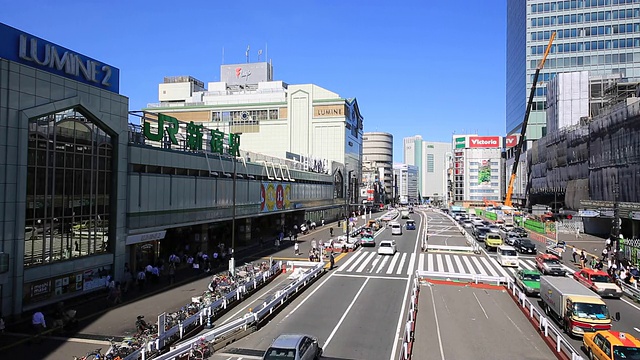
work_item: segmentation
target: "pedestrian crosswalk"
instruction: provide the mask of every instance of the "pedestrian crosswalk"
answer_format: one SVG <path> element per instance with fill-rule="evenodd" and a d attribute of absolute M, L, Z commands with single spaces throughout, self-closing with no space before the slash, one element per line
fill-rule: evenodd
<path fill-rule="evenodd" d="M 336 272 L 347 273 L 389 275 L 412 275 L 416 270 L 434 272 L 480 275 L 502 277 L 513 277 L 518 269 L 514 267 L 501 267 L 497 261 L 486 256 L 481 256 L 470 254 L 414 253 L 397 253 L 393 256 L 385 255 L 379 255 L 374 251 L 359 251 L 354 253 L 338 268 Z M 519 268 L 535 270 L 536 266 L 534 258 L 523 258 L 519 258 Z M 571 268 L 565 267 L 571 273 Z"/>

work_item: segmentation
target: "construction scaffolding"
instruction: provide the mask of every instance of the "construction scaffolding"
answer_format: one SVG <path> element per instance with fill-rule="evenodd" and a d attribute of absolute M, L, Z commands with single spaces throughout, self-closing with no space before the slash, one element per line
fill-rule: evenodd
<path fill-rule="evenodd" d="M 548 135 L 535 142 L 527 155 L 529 170 L 529 193 L 532 205 L 536 203 L 536 197 L 540 198 L 555 194 L 564 200 L 565 208 L 572 209 L 580 209 L 580 200 L 614 200 L 614 186 L 619 185 L 621 202 L 640 202 L 640 99 L 636 97 L 617 98 L 622 100 L 613 106 L 606 112 L 594 118 L 581 119 L 581 123 Z M 625 97 L 634 91 L 624 88 Z"/>

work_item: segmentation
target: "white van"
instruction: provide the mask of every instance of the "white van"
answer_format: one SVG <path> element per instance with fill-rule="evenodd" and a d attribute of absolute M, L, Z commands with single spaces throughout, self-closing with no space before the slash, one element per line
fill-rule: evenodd
<path fill-rule="evenodd" d="M 519 267 L 519 259 L 518 254 L 515 248 L 511 246 L 505 245 L 501 245 L 497 247 L 497 260 L 502 267 L 506 266 Z"/>
<path fill-rule="evenodd" d="M 393 223 L 390 223 L 392 234 L 393 235 L 402 235 L 402 226 L 400 223 L 396 222 L 391 222 Z"/>

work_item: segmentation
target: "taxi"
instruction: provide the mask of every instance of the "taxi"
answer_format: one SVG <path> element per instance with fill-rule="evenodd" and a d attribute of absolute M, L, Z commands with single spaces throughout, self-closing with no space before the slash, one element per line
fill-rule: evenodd
<path fill-rule="evenodd" d="M 544 275 L 548 275 L 565 276 L 566 272 L 560 260 L 557 256 L 550 254 L 542 253 L 537 256 L 535 260 L 537 269 Z"/>
<path fill-rule="evenodd" d="M 640 341 L 629 333 L 607 330 L 605 331 L 598 331 L 590 333 L 585 333 L 583 339 L 583 344 L 588 354 L 589 359 L 607 360 L 622 359 L 640 359 Z"/>
<path fill-rule="evenodd" d="M 578 271 L 573 274 L 576 280 L 602 297 L 610 297 L 619 298 L 623 295 L 621 288 L 616 284 L 614 282 L 607 272 L 588 268 L 585 268 Z"/>

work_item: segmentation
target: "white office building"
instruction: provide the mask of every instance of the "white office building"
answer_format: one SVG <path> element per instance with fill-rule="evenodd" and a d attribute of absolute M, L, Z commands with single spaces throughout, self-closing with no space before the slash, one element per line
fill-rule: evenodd
<path fill-rule="evenodd" d="M 395 188 L 395 200 L 401 204 L 413 204 L 418 203 L 418 169 L 416 166 L 405 164 L 394 164 L 393 168 Z"/>

